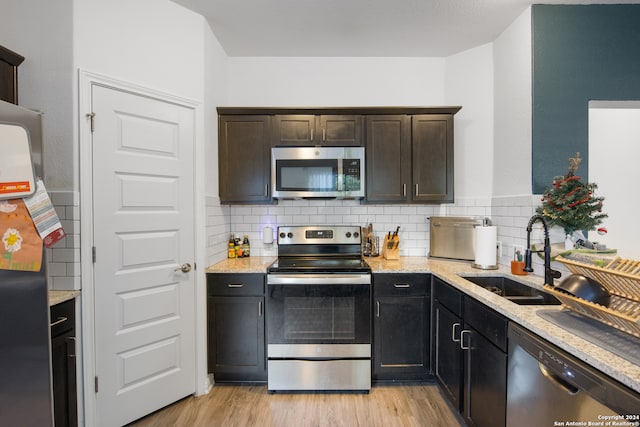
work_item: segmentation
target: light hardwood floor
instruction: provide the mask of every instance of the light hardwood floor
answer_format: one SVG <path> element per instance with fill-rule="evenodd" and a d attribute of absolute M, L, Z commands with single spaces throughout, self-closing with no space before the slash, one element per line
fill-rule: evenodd
<path fill-rule="evenodd" d="M 377 426 L 384 427 L 407 426 L 451 427 L 464 426 L 458 415 L 454 413 L 436 384 L 375 385 L 368 394 L 335 393 L 269 394 L 266 385 L 241 385 L 217 384 L 207 396 L 189 397 L 128 425 L 132 427 L 206 427 L 211 426 L 238 427 L 251 426 L 270 427 L 309 426 L 370 427 Z"/>

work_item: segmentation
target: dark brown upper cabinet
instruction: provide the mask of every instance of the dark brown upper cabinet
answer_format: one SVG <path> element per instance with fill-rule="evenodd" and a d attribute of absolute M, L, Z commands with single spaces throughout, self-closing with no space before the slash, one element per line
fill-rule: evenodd
<path fill-rule="evenodd" d="M 412 120 L 412 149 L 411 162 L 412 178 L 411 201 L 417 203 L 438 203 L 454 201 L 454 178 L 453 115 L 413 115 Z"/>
<path fill-rule="evenodd" d="M 285 115 L 276 115 L 274 121 L 272 146 L 312 146 L 317 145 L 340 146 L 358 146 L 363 145 L 362 134 L 362 115 L 319 115 L 297 114 L 287 114 Z"/>
<path fill-rule="evenodd" d="M 270 204 L 277 203 L 271 196 L 270 180 L 271 160 L 271 146 L 366 146 L 366 197 L 361 203 L 432 204 L 453 202 L 453 117 L 462 107 L 448 107 L 334 107 L 286 108 L 264 107 L 219 107 L 219 186 L 221 204 Z"/>
<path fill-rule="evenodd" d="M 369 115 L 365 117 L 366 133 L 366 201 L 373 203 L 404 203 L 408 202 L 407 193 L 407 186 L 410 185 L 411 173 L 411 117 L 407 115 Z"/>
<path fill-rule="evenodd" d="M 6 101 L 14 104 L 18 104 L 18 66 L 24 61 L 24 57 L 10 50 L 0 46 L 0 100 Z"/>
<path fill-rule="evenodd" d="M 220 115 L 219 120 L 219 138 L 218 143 L 219 159 L 219 195 L 222 203 L 230 203 L 261 204 L 272 203 L 270 184 L 270 140 L 269 142 L 271 117 L 267 115 Z"/>
<path fill-rule="evenodd" d="M 419 114 L 415 115 L 370 115 L 366 117 L 366 152 L 367 169 L 366 203 L 436 203 L 453 202 L 453 114 Z"/>

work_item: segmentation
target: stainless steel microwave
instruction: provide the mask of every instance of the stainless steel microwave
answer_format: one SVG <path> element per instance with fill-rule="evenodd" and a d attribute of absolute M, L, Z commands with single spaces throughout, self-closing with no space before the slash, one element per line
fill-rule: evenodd
<path fill-rule="evenodd" d="M 272 147 L 272 166 L 271 171 L 272 197 L 277 198 L 363 198 L 365 194 L 365 170 L 364 147 L 352 147 Z"/>

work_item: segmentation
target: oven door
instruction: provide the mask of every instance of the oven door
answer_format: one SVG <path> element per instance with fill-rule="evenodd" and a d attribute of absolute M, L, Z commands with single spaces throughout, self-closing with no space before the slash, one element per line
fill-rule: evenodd
<path fill-rule="evenodd" d="M 269 274 L 267 288 L 267 334 L 268 352 L 270 357 L 284 357 L 281 353 L 286 348 L 304 349 L 304 345 L 312 345 L 317 353 L 317 344 L 326 344 L 331 346 L 321 346 L 336 349 L 364 345 L 371 346 L 371 284 L 370 274 Z M 304 355 L 289 355 L 287 357 L 304 357 Z M 350 357 L 363 357 L 354 354 Z M 342 346 L 332 347 L 338 343 Z"/>
<path fill-rule="evenodd" d="M 268 392 L 282 391 L 347 390 L 368 392 L 371 387 L 371 282 L 369 274 L 268 274 L 267 279 L 267 322 Z"/>

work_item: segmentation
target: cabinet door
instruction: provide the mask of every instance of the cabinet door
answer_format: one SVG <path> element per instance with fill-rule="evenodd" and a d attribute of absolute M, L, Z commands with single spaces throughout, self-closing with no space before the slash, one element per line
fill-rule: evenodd
<path fill-rule="evenodd" d="M 403 115 L 371 115 L 366 117 L 366 164 L 367 168 L 366 187 L 366 201 L 381 203 L 407 203 L 410 189 L 411 172 L 410 168 L 411 160 L 411 133 L 409 116 Z"/>
<path fill-rule="evenodd" d="M 265 115 L 257 115 L 255 116 L 220 116 L 219 123 L 219 190 L 221 202 L 226 203 L 258 203 L 271 202 L 270 189 L 270 117 Z"/>
<path fill-rule="evenodd" d="M 213 372 L 215 381 L 266 381 L 264 307 L 264 298 L 256 296 L 228 297 L 221 296 L 213 296 L 208 298 L 208 356 L 209 372 Z"/>
<path fill-rule="evenodd" d="M 412 177 L 413 187 L 411 191 L 413 202 L 453 202 L 454 182 L 453 169 L 454 165 L 453 158 L 454 153 L 453 146 L 453 115 L 433 115 L 414 115 L 412 119 Z"/>
<path fill-rule="evenodd" d="M 78 425 L 77 416 L 77 396 L 75 318 L 75 300 L 69 300 L 50 307 L 51 331 L 51 357 L 54 418 L 56 426 L 74 427 Z"/>
<path fill-rule="evenodd" d="M 452 403 L 454 407 L 461 411 L 462 397 L 463 363 L 462 356 L 462 351 L 460 345 L 460 334 L 463 326 L 461 318 L 455 315 L 443 306 L 437 302 L 434 305 L 434 319 L 435 375 L 437 380 L 444 390 L 445 394 Z"/>
<path fill-rule="evenodd" d="M 362 115 L 314 115 L 292 114 L 290 115 L 276 115 L 272 146 L 311 146 L 316 145 L 339 146 L 362 146 Z"/>
<path fill-rule="evenodd" d="M 314 140 L 318 139 L 322 136 L 317 135 L 314 115 L 293 114 L 293 115 L 275 115 L 274 132 L 272 146 L 310 146 L 314 145 Z"/>
<path fill-rule="evenodd" d="M 465 372 L 464 407 L 463 416 L 470 426 L 483 427 L 504 427 L 506 423 L 507 354 L 494 345 L 472 328 L 465 326 L 469 333 L 465 333 L 464 346 L 470 346 L 470 350 L 465 350 Z"/>
<path fill-rule="evenodd" d="M 375 303 L 374 338 L 374 365 L 373 378 L 379 380 L 421 380 L 429 377 L 429 307 L 425 296 L 415 295 L 417 296 L 385 296 L 377 297 Z"/>
<path fill-rule="evenodd" d="M 75 337 L 65 334 L 64 336 L 52 337 L 51 344 L 52 380 L 54 411 L 55 426 L 77 427 L 77 412 L 76 405 L 77 397 L 75 353 Z"/>
<path fill-rule="evenodd" d="M 358 146 L 362 145 L 362 116 L 358 115 L 320 115 L 318 123 L 320 128 L 316 131 L 319 139 L 321 136 L 322 145 L 339 146 Z"/>

